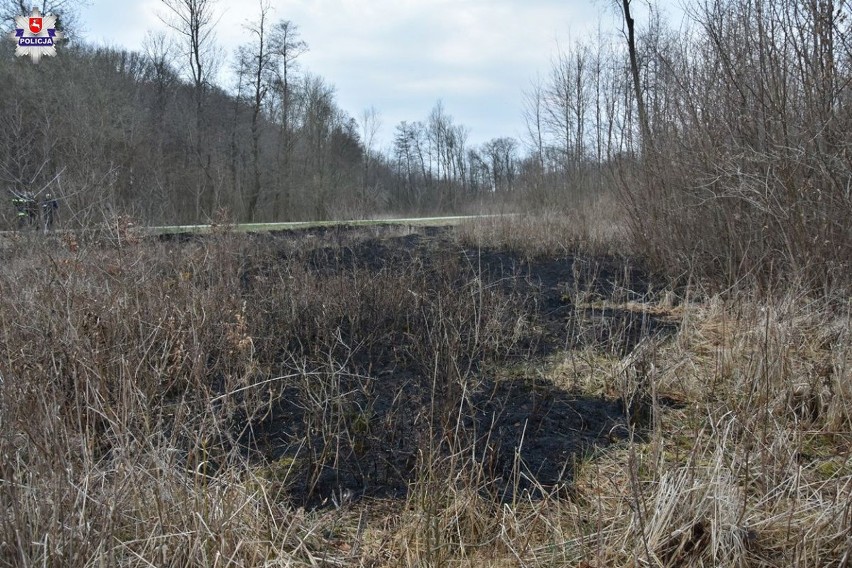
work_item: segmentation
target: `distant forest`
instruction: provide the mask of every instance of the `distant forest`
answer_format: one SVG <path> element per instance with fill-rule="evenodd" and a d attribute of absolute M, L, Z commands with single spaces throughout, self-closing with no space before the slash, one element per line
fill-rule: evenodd
<path fill-rule="evenodd" d="M 633 152 L 629 74 L 620 50 L 583 45 L 555 57 L 552 75 L 529 88 L 530 139 L 502 137 L 474 147 L 468 141 L 469 132 L 438 101 L 428 115 L 394 125 L 392 149 L 380 151 L 375 141 L 381 112 L 371 108 L 352 115 L 337 105 L 333 83 L 301 66 L 300 56 L 310 48 L 300 35 L 297 23 L 285 20 L 271 21 L 268 6 L 261 4 L 254 23 L 245 31 L 253 41 L 231 54 L 221 53 L 209 28 L 217 6 L 209 0 L 167 0 L 162 3 L 163 28 L 151 31 L 141 52 L 91 46 L 75 40 L 61 46 L 57 58 L 43 58 L 39 65 L 13 55 L 14 41 L 3 42 L 0 52 L 0 122 L 0 175 L 4 184 L 20 193 L 50 187 L 79 223 L 106 211 L 126 213 L 147 223 L 188 223 L 208 220 L 224 209 L 238 221 L 274 221 L 361 217 L 380 214 L 429 214 L 574 203 L 589 187 L 603 184 L 602 165 Z M 70 15 L 63 20 L 74 21 L 74 2 L 46 2 L 43 11 Z M 7 2 L 7 25 L 22 8 L 18 2 Z M 213 83 L 214 67 L 230 84 Z"/>
<path fill-rule="evenodd" d="M 300 56 L 310 48 L 295 22 L 274 19 L 263 2 L 245 36 L 253 40 L 232 54 L 221 53 L 211 32 L 217 6 L 210 0 L 162 0 L 163 28 L 151 31 L 140 53 L 70 42 L 38 65 L 13 55 L 14 41 L 3 42 L 0 55 L 0 173 L 3 185 L 20 191 L 50 187 L 68 212 L 63 223 L 83 223 L 106 212 L 125 213 L 148 224 L 209 221 L 221 210 L 237 221 L 275 221 L 480 211 L 486 209 L 571 211 L 604 195 L 617 196 L 633 240 L 670 265 L 703 265 L 735 275 L 766 263 L 842 271 L 849 259 L 852 203 L 852 6 L 830 0 L 693 0 L 685 7 L 686 23 L 671 25 L 655 7 L 638 22 L 631 13 L 631 0 L 612 2 L 612 27 L 541 56 L 549 70 L 525 88 L 526 135 L 520 140 L 507 137 L 472 146 L 468 132 L 439 101 L 428 115 L 394 125 L 392 148 L 379 151 L 375 139 L 381 111 L 340 109 L 332 82 L 301 66 Z M 73 23 L 74 2 L 63 0 L 43 6 Z M 6 0 L 6 17 L 20 12 L 19 2 Z M 213 76 L 230 77 L 227 85 L 213 83 Z"/>
<path fill-rule="evenodd" d="M 0 46 L 0 138 L 0 175 L 5 186 L 17 193 L 48 191 L 59 196 L 67 226 L 97 220 L 106 212 L 128 214 L 149 224 L 207 222 L 222 211 L 237 221 L 321 220 L 383 214 L 425 214 L 474 210 L 494 200 L 495 193 L 513 190 L 521 168 L 517 140 L 497 139 L 479 148 L 467 147 L 467 129 L 455 124 L 439 102 L 427 119 L 398 125 L 392 154 L 380 153 L 375 141 L 381 115 L 371 108 L 353 117 L 337 105 L 333 84 L 300 65 L 300 57 L 309 47 L 292 21 L 269 21 L 269 8 L 262 4 L 255 25 L 246 32 L 255 41 L 228 55 L 218 50 L 210 30 L 215 4 L 202 0 L 163 1 L 164 26 L 148 35 L 141 53 L 71 41 L 60 46 L 58 56 L 33 64 L 28 57 L 15 58 L 13 40 Z M 7 30 L 21 7 L 13 1 L 7 7 Z M 45 13 L 74 9 L 67 0 L 58 7 L 45 6 Z M 216 84 L 209 77 L 216 76 L 229 78 L 229 85 Z M 6 218 L 14 213 L 7 199 Z"/>

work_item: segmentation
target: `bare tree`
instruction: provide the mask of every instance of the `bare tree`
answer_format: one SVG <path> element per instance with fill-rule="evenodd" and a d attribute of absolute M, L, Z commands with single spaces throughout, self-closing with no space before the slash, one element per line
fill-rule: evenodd
<path fill-rule="evenodd" d="M 513 138 L 501 137 L 492 140 L 483 145 L 481 153 L 487 161 L 485 165 L 489 169 L 491 190 L 495 192 L 504 191 L 509 191 L 513 189 L 517 167 L 516 162 L 517 141 Z"/>
<path fill-rule="evenodd" d="M 545 100 L 543 107 L 543 124 L 554 146 L 561 154 L 562 172 L 577 172 L 582 158 L 584 143 L 583 139 L 587 89 L 585 82 L 586 64 L 585 47 L 579 44 L 570 46 L 567 50 L 560 50 L 552 65 L 551 72 L 544 94 Z M 568 176 L 564 176 L 565 183 L 568 184 Z"/>
<path fill-rule="evenodd" d="M 524 96 L 524 117 L 527 130 L 527 136 L 538 166 L 540 172 L 544 172 L 544 135 L 543 131 L 544 125 L 544 89 L 541 78 L 537 76 L 535 81 L 531 83 L 529 90 L 525 91 Z"/>
<path fill-rule="evenodd" d="M 276 213 L 280 214 L 282 206 L 281 200 L 283 196 L 283 207 L 285 214 L 290 208 L 293 153 L 295 145 L 293 119 L 293 75 L 297 65 L 297 59 L 309 50 L 307 43 L 300 39 L 298 26 L 286 19 L 277 23 L 270 33 L 269 50 L 273 61 L 275 77 L 275 93 L 279 110 L 278 115 L 280 127 L 280 134 L 278 148 L 278 167 L 280 174 L 276 196 Z"/>
<path fill-rule="evenodd" d="M 204 90 L 211 82 L 215 57 L 215 45 L 213 33 L 213 29 L 217 20 L 215 12 L 215 0 L 160 0 L 168 10 L 166 15 L 161 17 L 162 21 L 179 35 L 189 67 L 189 75 L 196 92 L 196 103 L 200 106 Z"/>
<path fill-rule="evenodd" d="M 362 202 L 366 202 L 366 196 L 370 186 L 370 167 L 374 157 L 376 138 L 382 126 L 381 116 L 378 110 L 374 106 L 362 111 L 360 118 L 361 141 L 364 149 L 362 192 L 361 198 Z"/>
<path fill-rule="evenodd" d="M 430 170 L 433 162 L 436 168 L 435 176 L 438 180 L 447 179 L 447 168 L 444 158 L 448 132 L 451 118 L 447 116 L 442 101 L 438 100 L 432 110 L 428 119 L 428 137 L 430 145 Z"/>
<path fill-rule="evenodd" d="M 148 71 L 146 79 L 154 84 L 156 95 L 156 111 L 161 117 L 164 112 L 167 98 L 178 79 L 173 67 L 175 59 L 175 46 L 168 36 L 161 32 L 148 32 L 143 40 L 142 48 Z"/>
<path fill-rule="evenodd" d="M 630 71 L 632 80 L 640 130 L 642 151 L 644 156 L 650 146 L 650 129 L 641 85 L 639 60 L 638 59 L 636 43 L 635 22 L 630 10 L 632 0 L 622 0 L 621 5 L 623 15 L 626 27 L 626 36 L 630 66 Z"/>
<path fill-rule="evenodd" d="M 246 27 L 253 38 L 253 42 L 240 48 L 237 55 L 240 76 L 244 75 L 249 78 L 251 115 L 251 143 L 252 177 L 246 208 L 246 213 L 249 220 L 255 220 L 257 205 L 261 192 L 260 119 L 269 88 L 273 62 L 273 54 L 271 53 L 269 31 L 267 27 L 269 14 L 271 7 L 268 0 L 260 0 L 258 21 L 254 24 Z"/>
<path fill-rule="evenodd" d="M 160 17 L 164 23 L 178 34 L 184 55 L 188 63 L 189 75 L 193 88 L 195 128 L 193 146 L 199 168 L 203 173 L 196 192 L 196 214 L 200 219 L 205 195 L 213 182 L 210 170 L 210 155 L 205 156 L 205 150 L 203 122 L 203 109 L 206 92 L 213 80 L 217 55 L 213 32 L 217 17 L 215 11 L 215 0 L 161 0 L 168 13 Z"/>
<path fill-rule="evenodd" d="M 431 172 L 427 164 L 427 137 L 425 125 L 419 121 L 411 123 L 404 121 L 397 125 L 394 141 L 394 158 L 397 175 L 402 177 L 400 184 L 402 189 L 400 199 L 404 207 L 421 210 L 425 196 L 431 188 Z"/>

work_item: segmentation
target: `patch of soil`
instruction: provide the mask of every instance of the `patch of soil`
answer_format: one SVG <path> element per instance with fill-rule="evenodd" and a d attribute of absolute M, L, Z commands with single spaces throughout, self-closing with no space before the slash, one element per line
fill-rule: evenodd
<path fill-rule="evenodd" d="M 557 349 L 569 349 L 587 345 L 604 346 L 621 355 L 629 353 L 642 338 L 648 335 L 671 335 L 677 328 L 659 315 L 608 307 L 588 307 L 598 301 L 615 299 L 619 302 L 654 300 L 653 282 L 642 266 L 627 258 L 564 254 L 546 258 L 527 258 L 518 253 L 489 249 L 471 249 L 458 246 L 452 237 L 451 228 L 430 227 L 426 233 L 401 236 L 370 237 L 351 240 L 365 232 L 357 227 L 325 228 L 321 234 L 334 237 L 334 245 L 316 247 L 308 254 L 306 262 L 316 272 L 327 275 L 360 269 L 375 270 L 404 268 L 416 260 L 427 269 L 432 267 L 432 260 L 439 255 L 455 255 L 465 268 L 467 278 L 481 277 L 487 286 L 499 286 L 507 294 L 530 294 L 534 299 L 536 316 L 548 333 L 539 347 L 539 355 L 546 355 Z M 303 237 L 296 230 L 276 235 L 292 239 Z"/>
<path fill-rule="evenodd" d="M 548 382 L 527 379 L 497 380 L 481 371 L 475 360 L 465 386 L 405 363 L 377 360 L 369 354 L 333 375 L 318 373 L 314 381 L 336 381 L 340 397 L 324 401 L 302 377 L 283 384 L 279 401 L 262 420 L 235 420 L 234 429 L 252 456 L 266 463 L 287 463 L 290 471 L 287 490 L 292 500 L 306 506 L 319 506 L 343 490 L 370 496 L 402 496 L 425 462 L 438 455 L 447 462 L 464 454 L 486 478 L 488 490 L 497 500 L 510 500 L 520 492 L 532 493 L 561 487 L 570 481 L 574 463 L 592 449 L 623 439 L 627 431 L 622 401 L 590 397 L 560 389 Z M 378 236 L 373 232 L 336 227 L 320 230 L 320 239 L 294 256 L 281 256 L 279 262 L 300 262 L 320 276 L 345 275 L 357 270 L 375 271 L 404 269 L 417 261 L 427 279 L 437 269 L 438 259 L 451 259 L 462 267 L 459 287 L 479 278 L 485 286 L 531 300 L 517 303 L 518 309 L 528 309 L 540 334 L 526 339 L 526 356 L 543 357 L 557 350 L 592 344 L 620 354 L 628 353 L 645 335 L 673 333 L 674 326 L 654 315 L 605 305 L 647 298 L 653 284 L 641 268 L 625 259 L 571 255 L 532 259 L 504 251 L 468 249 L 458 246 L 448 229 L 430 229 L 428 233 Z M 313 239 L 317 230 L 253 236 L 260 240 Z M 249 289 L 256 274 L 247 273 L 242 280 Z"/>
<path fill-rule="evenodd" d="M 603 446 L 626 437 L 625 418 L 621 401 L 586 396 L 557 388 L 551 383 L 516 379 L 511 381 L 487 382 L 475 397 L 475 420 L 468 426 L 480 433 L 477 441 L 483 461 L 490 466 L 486 471 L 492 476 L 496 496 L 503 501 L 510 501 L 518 492 L 538 495 L 541 489 L 550 490 L 563 485 L 570 480 L 575 462 L 596 446 Z"/>
<path fill-rule="evenodd" d="M 252 426 L 241 440 L 272 463 L 281 462 L 294 465 L 289 488 L 290 497 L 298 504 L 311 507 L 330 502 L 330 496 L 347 489 L 357 496 L 402 497 L 430 451 L 448 461 L 455 453 L 458 460 L 476 459 L 475 469 L 484 474 L 489 494 L 499 501 L 511 501 L 513 497 L 558 489 L 570 481 L 575 462 L 593 449 L 624 439 L 627 433 L 622 401 L 591 397 L 558 389 L 549 382 L 534 383 L 523 379 L 494 381 L 486 378 L 470 396 L 454 402 L 443 396 L 436 401 L 420 379 L 404 373 L 377 378 L 375 384 L 360 390 L 357 384 L 347 384 L 354 392 L 334 417 L 334 423 L 341 427 L 341 433 L 326 440 L 314 429 L 316 416 L 309 416 L 300 387 L 291 386 L 272 415 Z M 433 402 L 438 409 L 430 415 Z"/>

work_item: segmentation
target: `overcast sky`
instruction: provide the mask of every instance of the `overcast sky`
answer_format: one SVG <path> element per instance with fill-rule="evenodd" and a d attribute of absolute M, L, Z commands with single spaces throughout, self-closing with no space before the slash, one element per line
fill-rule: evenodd
<path fill-rule="evenodd" d="M 424 120 L 438 100 L 442 100 L 447 113 L 470 130 L 470 144 L 478 144 L 497 136 L 522 136 L 523 92 L 538 73 L 546 73 L 557 44 L 594 34 L 600 20 L 603 26 L 618 26 L 609 0 L 272 0 L 274 21 L 285 19 L 295 23 L 311 50 L 300 58 L 302 69 L 317 74 L 335 86 L 338 104 L 356 119 L 366 108 L 375 107 L 382 118 L 381 141 L 390 141 L 397 122 Z M 138 50 L 147 31 L 166 29 L 157 15 L 165 12 L 160 0 L 92 0 L 80 14 L 86 42 Z M 216 7 L 221 15 L 216 31 L 216 40 L 230 60 L 235 48 L 247 38 L 243 24 L 255 20 L 259 10 L 257 1 L 217 0 Z"/>

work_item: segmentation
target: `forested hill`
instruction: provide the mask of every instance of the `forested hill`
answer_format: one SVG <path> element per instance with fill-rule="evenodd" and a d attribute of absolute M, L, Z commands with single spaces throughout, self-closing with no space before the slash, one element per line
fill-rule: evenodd
<path fill-rule="evenodd" d="M 104 210 L 128 212 L 150 223 L 201 221 L 223 207 L 239 218 L 252 220 L 326 218 L 358 207 L 353 198 L 364 195 L 364 151 L 359 141 L 356 122 L 335 105 L 333 88 L 322 78 L 304 72 L 261 107 L 257 120 L 257 162 L 254 154 L 251 100 L 226 93 L 218 87 L 205 85 L 200 115 L 196 121 L 194 88 L 175 73 L 166 51 L 153 49 L 146 55 L 104 48 L 65 45 L 56 58 L 43 58 L 39 65 L 13 55 L 14 43 L 5 42 L 0 53 L 0 175 L 5 188 L 28 192 L 48 186 L 81 221 L 88 215 L 101 215 Z"/>
<path fill-rule="evenodd" d="M 505 137 L 483 144 L 482 154 L 466 145 L 467 129 L 453 121 L 439 101 L 426 121 L 398 124 L 394 149 L 388 156 L 376 148 L 375 138 L 380 116 L 373 108 L 355 118 L 337 106 L 333 84 L 284 57 L 277 64 L 268 60 L 258 75 L 251 53 L 237 52 L 224 75 L 231 84 L 226 88 L 203 81 L 199 88 L 176 70 L 182 61 L 163 35 L 150 35 L 144 53 L 81 45 L 62 45 L 56 58 L 44 57 L 38 65 L 13 55 L 13 41 L 0 45 L 0 122 L 0 174 L 7 199 L 0 212 L 8 220 L 14 213 L 9 190 L 36 192 L 45 188 L 60 197 L 66 223 L 83 224 L 104 214 L 126 213 L 148 224 L 202 222 L 225 210 L 230 218 L 242 221 L 278 221 L 360 217 L 379 214 L 422 214 L 472 212 L 501 198 L 496 190 L 509 188 L 516 173 L 518 142 Z M 288 48 L 304 48 L 303 42 L 292 42 Z"/>

